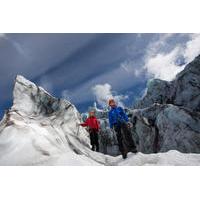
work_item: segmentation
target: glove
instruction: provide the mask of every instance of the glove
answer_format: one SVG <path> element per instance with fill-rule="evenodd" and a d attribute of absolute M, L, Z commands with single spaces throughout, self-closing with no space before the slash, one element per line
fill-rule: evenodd
<path fill-rule="evenodd" d="M 130 122 L 127 123 L 127 124 L 129 128 L 132 128 L 133 126 L 134 125 Z"/>

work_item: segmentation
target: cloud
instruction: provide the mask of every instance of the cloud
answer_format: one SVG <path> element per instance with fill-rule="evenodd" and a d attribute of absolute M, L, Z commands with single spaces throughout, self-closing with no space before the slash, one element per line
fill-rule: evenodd
<path fill-rule="evenodd" d="M 146 54 L 149 56 L 154 56 L 160 51 L 161 51 L 162 48 L 166 46 L 167 42 L 167 41 L 169 38 L 174 36 L 175 35 L 171 33 L 168 33 L 164 34 L 159 34 L 159 38 L 155 40 L 156 41 L 150 43 L 147 48 Z"/>
<path fill-rule="evenodd" d="M 5 33 L 0 33 L 0 37 L 4 38 L 6 35 Z"/>
<path fill-rule="evenodd" d="M 21 44 L 18 43 L 12 40 L 10 40 L 14 47 L 18 52 L 19 53 L 26 58 L 29 58 L 28 54 L 27 54 Z"/>
<path fill-rule="evenodd" d="M 167 40 L 174 35 L 169 34 L 165 34 L 160 36 L 159 40 L 149 45 L 146 55 L 144 68 L 149 76 L 154 78 L 158 78 L 164 80 L 170 81 L 174 79 L 177 73 L 178 73 L 183 70 L 186 64 L 190 62 L 197 56 L 200 54 L 200 34 L 190 34 L 189 40 L 185 43 L 177 45 L 171 50 L 169 51 L 165 51 L 161 49 L 166 46 L 167 46 Z M 182 60 L 181 62 L 179 61 Z"/>
<path fill-rule="evenodd" d="M 200 54 L 200 34 L 191 34 L 190 36 L 191 40 L 188 41 L 186 45 L 186 50 L 185 48 L 184 56 L 186 60 L 186 62 L 191 62 L 194 58 Z"/>
<path fill-rule="evenodd" d="M 10 38 L 8 34 L 4 33 L 0 33 L 0 38 L 2 38 L 6 40 L 11 43 L 18 52 L 19 53 L 26 58 L 28 57 L 27 54 L 23 48 L 22 45 L 15 41 Z"/>
<path fill-rule="evenodd" d="M 154 77 L 154 78 L 158 78 L 160 79 L 169 81 L 173 79 L 176 75 L 176 74 L 182 70 L 183 70 L 184 66 L 178 66 L 176 63 L 180 53 L 180 49 L 179 47 L 175 47 L 170 53 L 159 53 L 155 56 L 148 58 L 144 67 L 147 71 L 147 73 Z"/>
<path fill-rule="evenodd" d="M 142 67 L 136 67 L 134 63 L 134 61 L 125 61 L 121 63 L 120 66 L 123 70 L 130 74 L 134 77 L 136 78 L 137 76 L 137 78 L 141 76 L 144 70 Z"/>
<path fill-rule="evenodd" d="M 93 93 L 95 96 L 98 103 L 99 104 L 103 107 L 105 107 L 107 104 L 109 99 L 113 98 L 114 99 L 117 101 L 118 105 L 124 107 L 123 100 L 127 99 L 129 97 L 126 95 L 118 95 L 113 93 L 115 93 L 112 89 L 111 85 L 107 83 L 103 84 L 99 84 L 95 85 L 92 89 Z"/>

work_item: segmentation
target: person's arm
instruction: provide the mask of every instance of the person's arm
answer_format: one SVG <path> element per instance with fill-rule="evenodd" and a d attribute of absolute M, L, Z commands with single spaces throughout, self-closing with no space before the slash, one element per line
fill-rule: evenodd
<path fill-rule="evenodd" d="M 97 128 L 99 131 L 100 127 L 100 123 L 99 120 L 96 119 Z"/>
<path fill-rule="evenodd" d="M 87 118 L 85 122 L 80 124 L 80 125 L 84 127 L 88 126 L 88 120 Z"/>
<path fill-rule="evenodd" d="M 112 116 L 111 112 L 109 112 L 109 122 L 111 130 L 113 127 L 113 123 Z"/>
<path fill-rule="evenodd" d="M 128 117 L 123 108 L 119 107 L 121 114 L 126 122 L 130 121 L 129 120 Z"/>

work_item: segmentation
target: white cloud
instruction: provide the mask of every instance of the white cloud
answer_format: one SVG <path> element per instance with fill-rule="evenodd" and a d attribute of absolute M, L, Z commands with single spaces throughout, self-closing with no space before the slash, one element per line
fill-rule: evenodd
<path fill-rule="evenodd" d="M 121 63 L 120 67 L 125 71 L 130 74 L 131 74 L 135 77 L 139 77 L 142 73 L 143 72 L 143 68 L 142 67 L 138 68 L 139 67 L 134 66 L 134 62 L 132 61 L 125 61 Z"/>
<path fill-rule="evenodd" d="M 145 69 L 151 77 L 158 78 L 166 80 L 170 80 L 175 76 L 177 72 L 178 72 L 183 69 L 177 65 L 174 69 L 174 64 L 176 62 L 175 57 L 176 59 L 175 53 L 178 51 L 174 52 L 173 52 L 169 55 L 160 53 L 158 52 L 162 49 L 161 48 L 165 47 L 167 40 L 175 34 L 171 33 L 167 33 L 165 34 L 161 34 L 159 35 L 159 39 L 149 44 L 146 51 L 146 63 L 144 67 L 139 67 L 135 66 L 134 61 L 129 60 L 122 63 L 120 67 L 125 71 L 130 74 L 131 74 L 135 77 L 139 77 L 143 74 L 144 70 Z M 172 57 L 174 58 L 173 62 L 171 62 Z M 139 38 L 142 35 L 138 35 Z M 172 69 L 173 73 L 170 73 Z M 168 68 L 165 67 L 167 66 Z"/>
<path fill-rule="evenodd" d="M 127 99 L 129 97 L 126 95 L 113 95 L 114 91 L 112 91 L 112 88 L 110 84 L 106 83 L 104 84 L 99 84 L 95 85 L 92 89 L 93 93 L 95 96 L 98 103 L 99 104 L 103 107 L 105 107 L 107 104 L 109 99 L 111 98 L 115 99 L 119 106 L 120 106 L 124 107 L 123 100 Z"/>
<path fill-rule="evenodd" d="M 158 78 L 160 79 L 169 81 L 173 79 L 176 75 L 176 74 L 182 70 L 183 70 L 184 66 L 178 66 L 176 65 L 176 61 L 180 53 L 180 49 L 181 48 L 177 47 L 174 49 L 169 53 L 159 53 L 156 55 L 147 59 L 146 63 L 144 67 L 150 75 L 154 77 L 154 78 Z"/>
<path fill-rule="evenodd" d="M 169 52 L 164 52 L 160 51 L 161 47 L 167 45 L 167 39 L 174 35 L 169 34 L 165 34 L 160 36 L 159 40 L 155 42 L 150 44 L 147 50 L 146 55 L 145 64 L 144 68 L 150 76 L 151 77 L 169 81 L 173 80 L 175 78 L 176 74 L 183 70 L 185 66 L 185 64 L 179 65 L 177 63 L 177 59 L 181 57 L 184 59 L 186 64 L 190 62 L 197 56 L 200 54 L 200 34 L 192 34 L 190 35 L 190 39 L 184 44 L 178 46 Z"/>
<path fill-rule="evenodd" d="M 154 56 L 159 52 L 160 48 L 161 48 L 166 45 L 167 39 L 168 39 L 174 35 L 175 34 L 169 33 L 165 33 L 167 34 L 160 34 L 159 39 L 154 42 L 150 43 L 148 47 L 147 46 L 147 50 L 146 54 L 149 56 Z"/>
<path fill-rule="evenodd" d="M 184 56 L 186 60 L 186 62 L 191 62 L 196 56 L 200 54 L 200 34 L 191 34 L 191 40 L 188 41 L 186 45 L 186 50 L 185 48 Z"/>

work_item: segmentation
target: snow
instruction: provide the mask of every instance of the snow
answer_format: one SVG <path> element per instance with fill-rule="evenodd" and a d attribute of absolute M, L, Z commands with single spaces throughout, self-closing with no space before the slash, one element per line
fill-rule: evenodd
<path fill-rule="evenodd" d="M 198 154 L 187 154 L 181 153 L 177 151 L 173 150 L 172 150 L 165 153 L 149 154 L 137 153 L 137 155 L 131 155 L 130 153 L 128 159 L 125 160 L 118 163 L 118 165 L 125 166 L 195 166 L 200 165 L 200 155 Z"/>

